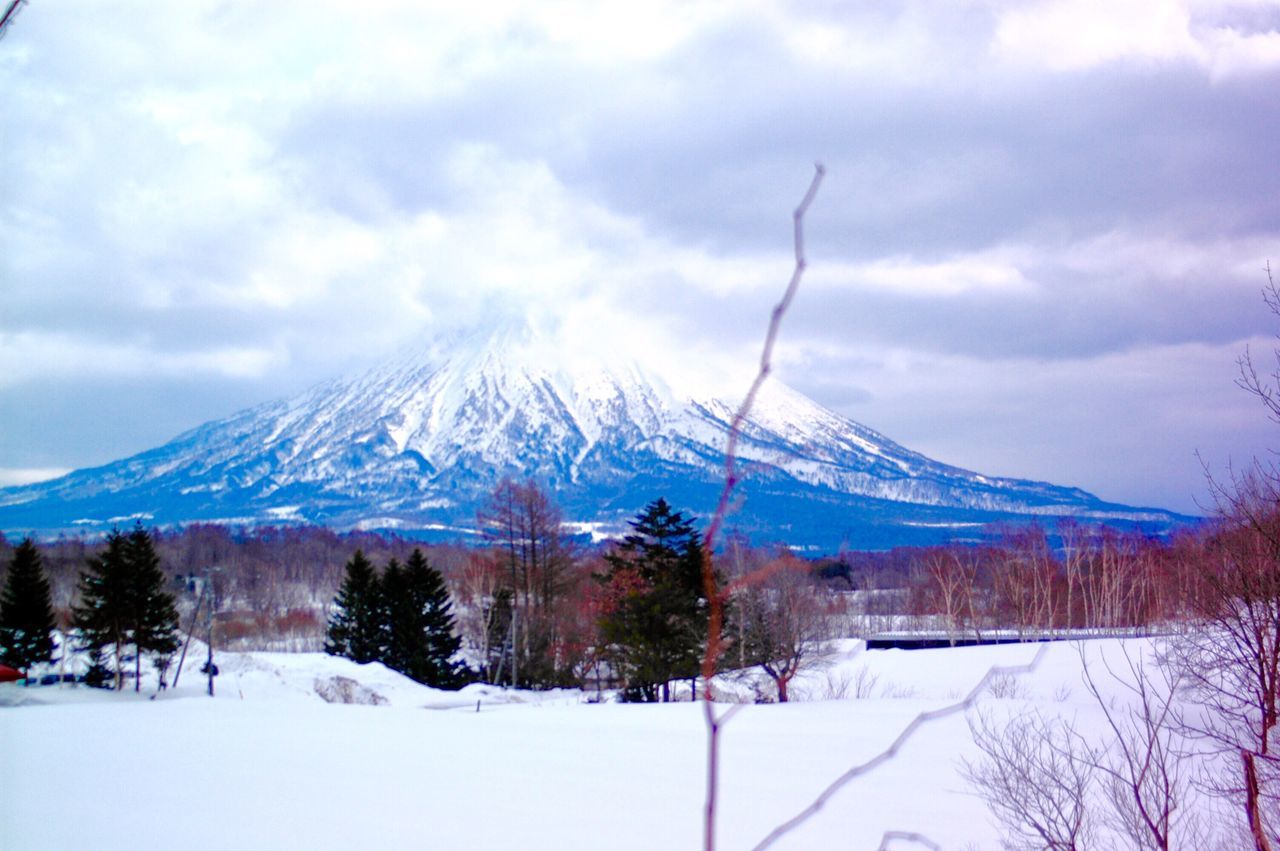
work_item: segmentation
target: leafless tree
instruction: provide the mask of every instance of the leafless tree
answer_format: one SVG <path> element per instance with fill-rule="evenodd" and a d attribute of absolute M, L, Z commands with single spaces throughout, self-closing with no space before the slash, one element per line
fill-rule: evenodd
<path fill-rule="evenodd" d="M 1003 545 L 998 548 L 992 564 L 992 589 L 1000 607 L 999 616 L 1022 635 L 1028 630 L 1038 632 L 1051 631 L 1057 624 L 1057 592 L 1058 565 L 1043 529 L 1039 525 L 1005 531 Z"/>
<path fill-rule="evenodd" d="M 490 552 L 478 551 L 470 553 L 459 579 L 454 586 L 454 596 L 458 612 L 458 630 L 464 646 L 472 657 L 480 661 L 482 672 L 486 678 L 492 678 L 491 664 L 495 651 L 491 645 L 494 635 L 497 612 L 495 596 L 502 583 L 501 569 Z"/>
<path fill-rule="evenodd" d="M 1256 851 L 1268 851 L 1280 843 L 1280 761 L 1273 741 L 1280 716 L 1280 468 L 1273 459 L 1256 459 L 1243 471 L 1230 470 L 1224 478 L 1207 477 L 1220 519 L 1219 527 L 1209 539 L 1201 567 L 1202 578 L 1191 601 L 1192 622 L 1179 645 L 1184 670 L 1207 711 L 1197 729 L 1201 737 L 1216 744 L 1224 761 L 1237 763 L 1239 782 L 1222 784 L 1219 789 L 1240 799 Z M 1262 373 L 1248 348 L 1239 359 L 1237 384 L 1259 402 L 1270 419 L 1280 424 L 1280 349 L 1273 349 L 1275 367 Z M 1280 317 L 1280 293 L 1267 263 L 1263 299 L 1270 312 Z"/>
<path fill-rule="evenodd" d="M 831 638 L 825 602 L 826 595 L 812 582 L 809 565 L 790 554 L 783 554 L 772 561 L 749 582 L 743 584 L 730 596 L 744 625 L 743 639 L 748 660 L 759 664 L 776 685 L 778 702 L 787 702 L 789 683 L 804 666 L 820 656 L 823 646 Z"/>
<path fill-rule="evenodd" d="M 1138 849 L 1161 849 L 1203 847 L 1204 828 L 1194 808 L 1187 806 L 1191 793 L 1190 772 L 1194 760 L 1182 745 L 1182 724 L 1176 708 L 1182 673 L 1175 665 L 1150 665 L 1127 649 L 1122 652 L 1123 666 L 1117 671 L 1106 657 L 1100 654 L 1098 662 L 1121 693 L 1120 699 L 1112 699 L 1100 685 L 1094 667 L 1082 646 L 1079 650 L 1086 687 L 1101 709 L 1111 734 L 1104 751 L 1094 764 L 1106 779 L 1109 823 Z"/>
<path fill-rule="evenodd" d="M 1218 529 L 1207 542 L 1201 566 L 1202 578 L 1198 594 L 1191 600 L 1192 615 L 1175 646 L 1180 666 L 1204 711 L 1190 724 L 1195 733 L 1214 747 L 1222 762 L 1217 791 L 1241 802 L 1255 847 L 1267 851 L 1280 843 L 1280 802 L 1277 798 L 1280 763 L 1276 749 L 1277 714 L 1280 709 L 1280 512 L 1273 507 L 1268 514 L 1237 490 L 1235 498 L 1246 521 Z"/>
<path fill-rule="evenodd" d="M 1096 835 L 1094 814 L 1089 805 L 1101 750 L 1091 745 L 1073 726 L 1058 718 L 1029 713 L 1016 717 L 1004 724 L 997 724 L 990 714 L 976 713 L 969 725 L 974 741 L 984 755 L 982 759 L 962 762 L 962 773 L 1004 828 L 1003 846 L 1011 851 L 1046 849 L 1053 851 L 1078 851 L 1092 846 Z"/>
<path fill-rule="evenodd" d="M 973 548 L 953 546 L 933 548 L 926 553 L 923 562 L 929 594 L 931 608 L 943 617 L 946 623 L 951 645 L 955 646 L 958 637 L 971 632 L 980 638 L 981 626 L 977 610 L 979 556 Z"/>
<path fill-rule="evenodd" d="M 478 515 L 478 523 L 485 537 L 502 553 L 513 604 L 512 638 L 514 678 L 518 669 L 521 680 L 546 684 L 557 683 L 570 666 L 561 656 L 562 622 L 561 602 L 573 577 L 571 552 L 563 527 L 560 510 L 534 481 L 517 482 L 508 478 L 499 483 Z"/>
<path fill-rule="evenodd" d="M 1172 850 L 1213 847 L 1216 826 L 1205 816 L 1203 801 L 1196 801 L 1192 778 L 1201 754 L 1188 746 L 1178 708 L 1182 676 L 1176 664 L 1149 664 L 1126 648 L 1120 653 L 1121 665 L 1099 653 L 1093 660 L 1082 645 L 1078 649 L 1085 684 L 1107 724 L 1101 738 L 1085 737 L 1073 723 L 1035 713 L 1019 716 L 1004 725 L 993 724 L 990 715 L 981 715 L 969 725 L 984 758 L 963 764 L 963 773 L 1005 828 L 1005 848 L 1081 849 L 1093 846 Z"/>

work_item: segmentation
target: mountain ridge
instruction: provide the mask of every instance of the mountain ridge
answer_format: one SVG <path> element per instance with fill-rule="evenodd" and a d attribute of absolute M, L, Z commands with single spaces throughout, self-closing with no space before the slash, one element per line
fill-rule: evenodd
<path fill-rule="evenodd" d="M 153 450 L 48 481 L 0 490 L 0 531 L 100 529 L 136 514 L 158 524 L 312 522 L 331 526 L 465 532 L 474 527 L 475 510 L 502 477 L 531 478 L 550 491 L 570 520 L 585 528 L 620 529 L 638 506 L 661 494 L 705 515 L 723 479 L 725 442 L 736 407 L 715 395 L 688 390 L 615 352 L 582 352 L 527 325 L 506 325 L 445 337 L 405 350 L 351 379 L 332 379 L 289 399 L 271 401 L 195 427 Z M 929 540 L 919 529 L 968 529 L 987 523 L 1065 516 L 1163 531 L 1188 519 L 1171 512 L 1114 505 L 1078 488 L 983 475 L 935 461 L 822 406 L 771 378 L 763 387 L 740 434 L 740 506 L 730 523 L 752 535 L 799 534 L 798 544 L 830 549 L 832 539 L 869 538 L 876 544 Z"/>

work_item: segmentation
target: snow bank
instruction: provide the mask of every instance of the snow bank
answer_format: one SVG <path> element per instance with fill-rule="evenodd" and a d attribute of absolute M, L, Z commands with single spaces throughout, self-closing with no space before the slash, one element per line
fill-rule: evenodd
<path fill-rule="evenodd" d="M 474 685 L 457 693 L 428 689 L 384 668 L 316 654 L 218 654 L 217 698 L 210 701 L 190 655 L 178 688 L 159 695 L 114 694 L 81 688 L 0 686 L 0 848 L 10 849 L 91 848 L 478 848 L 631 849 L 700 847 L 706 735 L 697 705 L 588 705 L 582 693 L 529 694 Z M 972 687 L 990 666 L 1027 663 L 1038 649 L 1031 645 L 912 651 L 864 651 L 851 641 L 796 685 L 816 698 L 829 683 L 873 677 L 876 683 L 863 694 L 802 702 L 744 707 L 724 730 L 719 847 L 749 849 L 775 825 L 800 810 L 838 774 L 881 751 L 917 713 L 949 704 Z M 958 758 L 975 752 L 962 715 L 923 727 L 894 760 L 842 790 L 822 812 L 778 848 L 876 848 L 886 830 L 919 831 L 945 847 L 998 847 L 997 831 L 957 773 Z M 982 705 L 1010 713 L 1031 707 L 1071 716 L 1084 731 L 1101 730 L 1103 721 L 1080 682 L 1080 659 L 1072 645 L 1054 644 L 1035 671 L 985 697 Z M 326 702 L 321 692 L 342 680 L 355 700 Z M 1122 641 L 1091 642 L 1089 652 L 1119 658 Z M 1151 642 L 1134 640 L 1128 646 L 1149 654 Z"/>

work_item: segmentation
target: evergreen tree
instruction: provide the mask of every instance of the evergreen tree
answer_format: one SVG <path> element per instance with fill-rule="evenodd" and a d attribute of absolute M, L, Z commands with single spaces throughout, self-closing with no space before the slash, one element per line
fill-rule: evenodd
<path fill-rule="evenodd" d="M 382 631 L 380 660 L 389 668 L 405 673 L 412 639 L 407 628 L 406 617 L 408 586 L 405 569 L 396 558 L 391 557 L 382 573 L 380 584 L 378 623 Z"/>
<path fill-rule="evenodd" d="M 103 651 L 110 647 L 115 660 L 115 688 L 123 689 L 125 661 L 133 661 L 135 668 L 135 690 L 140 690 L 141 657 L 144 653 L 154 655 L 159 667 L 178 647 L 175 599 L 164 590 L 165 578 L 150 534 L 139 523 L 127 537 L 115 529 L 108 536 L 105 552 L 87 559 L 88 570 L 80 574 L 80 605 L 74 608 L 74 624 L 80 635 L 80 649 L 90 651 L 95 675 L 101 675 Z"/>
<path fill-rule="evenodd" d="M 138 523 L 126 542 L 126 554 L 129 567 L 128 586 L 130 613 L 130 636 L 135 648 L 135 691 L 140 690 L 141 658 L 144 653 L 151 655 L 158 671 L 168 667 L 168 660 L 178 648 L 178 618 L 174 597 L 164 590 L 165 580 L 151 535 Z"/>
<path fill-rule="evenodd" d="M 334 601 L 335 610 L 329 622 L 324 650 L 327 654 L 347 657 L 359 663 L 381 660 L 383 654 L 385 634 L 381 585 L 373 566 L 358 549 L 346 565 L 346 575 Z"/>
<path fill-rule="evenodd" d="M 693 524 L 661 498 L 648 505 L 630 524 L 633 530 L 606 558 L 610 570 L 605 577 L 611 603 L 599 622 L 603 638 L 610 647 L 615 666 L 626 682 L 625 698 L 646 701 L 669 700 L 669 680 L 697 677 L 708 626 L 709 611 L 702 580 L 703 543 Z"/>
<path fill-rule="evenodd" d="M 453 660 L 461 645 L 461 639 L 456 634 L 452 603 L 442 575 L 430 565 L 420 550 L 415 548 L 404 567 L 389 565 L 383 581 L 389 598 L 388 645 L 387 664 L 417 681 L 438 688 L 456 687 L 462 680 L 463 668 Z M 394 583 L 397 589 L 393 596 L 391 588 Z"/>
<path fill-rule="evenodd" d="M 55 622 L 50 596 L 50 588 L 42 566 L 40 553 L 29 537 L 22 541 L 14 552 L 4 589 L 0 596 L 0 662 L 26 672 L 32 664 L 53 661 L 54 644 L 51 635 Z"/>
<path fill-rule="evenodd" d="M 73 608 L 74 625 L 79 635 L 79 649 L 88 651 L 93 661 L 91 671 L 98 678 L 107 666 L 103 658 L 107 646 L 111 648 L 115 664 L 115 689 L 123 688 L 123 664 L 130 659 L 126 654 L 129 631 L 128 574 L 128 541 L 117 529 L 113 529 L 106 539 L 106 549 L 100 554 L 86 558 L 87 570 L 81 573 L 79 588 L 80 604 Z"/>

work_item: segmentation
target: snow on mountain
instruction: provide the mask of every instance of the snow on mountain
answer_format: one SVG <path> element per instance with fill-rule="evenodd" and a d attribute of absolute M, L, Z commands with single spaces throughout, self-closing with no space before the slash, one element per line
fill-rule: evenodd
<path fill-rule="evenodd" d="M 47 482 L 0 490 L 0 529 L 11 531 L 99 528 L 136 515 L 158 523 L 213 521 L 249 523 L 297 522 L 456 531 L 472 527 L 476 509 L 502 476 L 530 477 L 551 490 L 571 521 L 617 525 L 658 494 L 703 515 L 713 504 L 723 474 L 726 439 L 736 405 L 705 393 L 691 392 L 614 353 L 576 351 L 568 342 L 518 323 L 457 335 L 401 353 L 352 380 L 332 380 L 290 400 L 271 402 L 198 427 L 154 450 Z M 932 461 L 772 380 L 766 383 L 743 430 L 739 451 L 743 479 L 733 523 L 748 532 L 826 548 L 843 540 L 870 546 L 919 539 L 921 529 L 945 529 L 1026 516 L 1068 516 L 1165 528 L 1179 519 L 1167 512 L 1106 504 L 1084 491 L 1035 482 L 988 477 Z"/>

